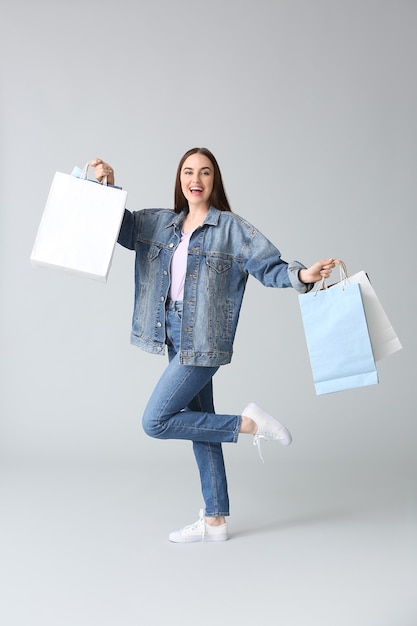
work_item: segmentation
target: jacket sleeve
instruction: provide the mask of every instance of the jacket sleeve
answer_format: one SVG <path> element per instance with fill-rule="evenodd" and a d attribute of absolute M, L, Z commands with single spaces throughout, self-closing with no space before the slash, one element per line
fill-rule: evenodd
<path fill-rule="evenodd" d="M 134 251 L 137 238 L 137 231 L 135 215 L 126 209 L 125 210 L 120 230 L 118 238 L 118 243 L 124 247 Z"/>
<path fill-rule="evenodd" d="M 298 261 L 286 262 L 282 259 L 280 251 L 263 235 L 258 230 L 254 229 L 251 234 L 250 240 L 246 244 L 243 256 L 244 258 L 244 267 L 245 271 L 252 275 L 266 287 L 283 288 L 288 287 L 292 287 L 300 293 L 304 293 L 312 289 L 313 284 L 306 284 L 300 281 L 298 275 L 299 269 L 305 269 L 304 265 Z"/>

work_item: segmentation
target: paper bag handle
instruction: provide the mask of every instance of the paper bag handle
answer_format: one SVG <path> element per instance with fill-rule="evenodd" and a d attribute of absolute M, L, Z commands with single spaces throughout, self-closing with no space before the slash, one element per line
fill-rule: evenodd
<path fill-rule="evenodd" d="M 346 264 L 343 261 L 339 260 L 338 264 L 340 274 L 340 278 L 339 282 L 342 283 L 342 289 L 344 289 L 348 275 Z M 317 287 L 314 292 L 314 296 L 318 291 L 329 288 L 328 287 L 328 286 L 325 278 L 323 277 L 321 281 L 319 282 Z"/>
<path fill-rule="evenodd" d="M 87 175 L 89 167 L 90 167 L 90 163 L 88 162 L 84 167 L 81 174 L 80 178 L 84 180 L 87 179 Z M 99 183 L 105 185 L 103 186 L 107 186 L 107 176 L 103 176 L 103 177 Z"/>

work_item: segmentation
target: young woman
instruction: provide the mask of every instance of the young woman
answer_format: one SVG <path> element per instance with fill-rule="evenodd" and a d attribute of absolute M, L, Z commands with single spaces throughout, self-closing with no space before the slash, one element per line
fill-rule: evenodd
<path fill-rule="evenodd" d="M 320 260 L 308 268 L 295 261 L 289 264 L 282 260 L 279 250 L 251 224 L 231 211 L 225 191 L 219 166 L 213 154 L 205 148 L 193 148 L 180 159 L 176 177 L 174 209 L 147 209 L 131 213 L 126 210 L 120 232 L 118 243 L 136 252 L 135 273 L 135 300 L 131 338 L 132 343 L 151 353 L 163 354 L 167 346 L 169 363 L 156 386 L 143 415 L 143 426 L 146 433 L 155 438 L 191 440 L 200 475 L 205 508 L 197 522 L 168 535 L 172 542 L 221 541 L 228 539 L 226 518 L 229 514 L 229 502 L 222 446 L 226 442 L 237 442 L 240 434 L 252 434 L 260 452 L 260 440 L 272 440 L 288 446 L 292 440 L 288 429 L 252 401 L 239 414 L 229 415 L 214 413 L 212 379 L 220 366 L 230 362 L 240 310 L 248 276 L 252 275 L 267 287 L 293 287 L 300 293 L 308 291 L 316 281 L 329 276 L 335 264 L 335 259 Z M 91 161 L 97 180 L 107 176 L 109 184 L 115 184 L 112 168 L 100 159 Z"/>

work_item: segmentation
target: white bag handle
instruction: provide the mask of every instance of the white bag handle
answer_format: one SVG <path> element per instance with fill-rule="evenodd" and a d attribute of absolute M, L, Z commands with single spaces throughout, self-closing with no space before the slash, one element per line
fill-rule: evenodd
<path fill-rule="evenodd" d="M 84 167 L 81 174 L 80 178 L 84 180 L 86 180 L 89 167 L 90 167 L 90 163 L 88 162 Z M 106 186 L 107 186 L 107 176 L 103 176 L 102 180 L 98 182 Z"/>

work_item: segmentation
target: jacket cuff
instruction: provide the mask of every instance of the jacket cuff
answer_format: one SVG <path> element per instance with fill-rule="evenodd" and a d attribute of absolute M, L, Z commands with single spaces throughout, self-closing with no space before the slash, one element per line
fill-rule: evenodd
<path fill-rule="evenodd" d="M 310 291 L 313 287 L 315 283 L 304 283 L 299 279 L 298 274 L 301 269 L 307 269 L 304 265 L 297 261 L 294 261 L 288 264 L 288 273 L 290 281 L 292 286 L 297 292 L 302 293 L 306 293 Z"/>

